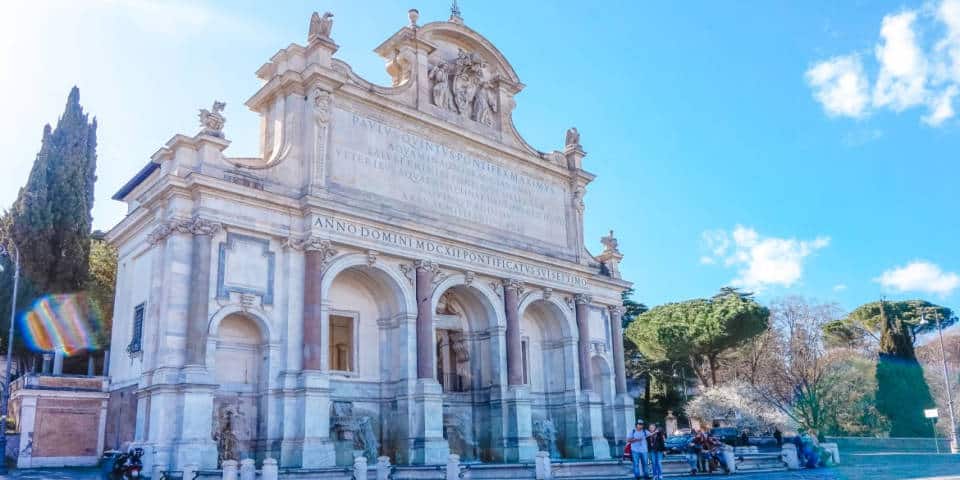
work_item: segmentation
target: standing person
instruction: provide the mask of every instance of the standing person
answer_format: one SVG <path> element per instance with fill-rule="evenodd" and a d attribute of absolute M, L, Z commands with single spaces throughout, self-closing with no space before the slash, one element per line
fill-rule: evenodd
<path fill-rule="evenodd" d="M 666 439 L 665 432 L 657 427 L 656 423 L 651 423 L 648 428 L 647 438 L 649 455 L 651 465 L 652 473 L 654 480 L 663 480 L 662 463 L 663 456 L 666 449 Z"/>
<path fill-rule="evenodd" d="M 802 439 L 803 430 L 799 430 L 793 438 L 792 441 L 797 451 L 797 457 L 801 466 L 805 466 L 805 459 L 803 450 Z"/>
<path fill-rule="evenodd" d="M 647 471 L 647 453 L 648 455 L 647 433 L 643 419 L 637 419 L 635 428 L 629 432 L 626 439 L 631 447 L 631 457 L 634 476 L 635 480 L 639 480 L 641 476 L 645 479 L 649 478 Z"/>
<path fill-rule="evenodd" d="M 748 432 L 745 430 L 741 432 L 740 440 L 741 446 L 749 446 L 749 436 Z"/>
<path fill-rule="evenodd" d="M 691 443 L 693 451 L 696 456 L 696 469 L 700 472 L 707 472 L 707 463 L 706 459 L 707 453 L 706 449 L 707 437 L 703 430 L 699 428 L 697 428 Z"/>
<path fill-rule="evenodd" d="M 776 441 L 778 449 L 782 448 L 783 443 L 783 439 L 782 432 L 777 428 L 776 427 L 773 436 Z"/>

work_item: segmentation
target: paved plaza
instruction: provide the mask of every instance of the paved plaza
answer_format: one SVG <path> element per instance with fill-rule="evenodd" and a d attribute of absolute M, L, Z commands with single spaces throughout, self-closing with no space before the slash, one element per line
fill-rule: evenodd
<path fill-rule="evenodd" d="M 752 480 L 782 479 L 789 480 L 850 480 L 859 479 L 882 480 L 899 480 L 916 479 L 935 480 L 960 479 L 960 455 L 910 454 L 893 453 L 889 454 L 852 454 L 843 456 L 843 465 L 835 468 L 772 473 L 734 475 L 737 479 Z M 38 470 L 16 471 L 4 478 L 23 480 L 107 480 L 97 469 L 59 469 L 57 470 Z M 727 478 L 721 475 L 701 475 L 694 477 L 672 477 L 680 479 L 709 478 Z"/>

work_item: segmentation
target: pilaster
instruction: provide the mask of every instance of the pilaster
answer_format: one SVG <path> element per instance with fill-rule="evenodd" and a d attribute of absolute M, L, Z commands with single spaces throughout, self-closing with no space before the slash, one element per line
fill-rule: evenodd
<path fill-rule="evenodd" d="M 445 463 L 449 454 L 449 447 L 447 441 L 443 436 L 443 395 L 441 385 L 434 379 L 421 379 L 417 380 L 416 387 L 413 397 L 413 413 L 412 417 L 414 434 L 410 446 L 410 463 L 432 465 Z"/>
<path fill-rule="evenodd" d="M 603 433 L 602 412 L 603 405 L 599 395 L 591 391 L 582 391 L 580 397 L 580 408 L 581 412 L 580 421 L 580 432 L 581 458 L 600 460 L 610 458 L 610 446 Z"/>
<path fill-rule="evenodd" d="M 301 373 L 299 381 L 298 389 L 303 407 L 301 421 L 303 425 L 303 441 L 300 459 L 302 468 L 310 468 L 329 467 L 335 465 L 335 449 L 330 437 L 330 386 L 328 374 L 322 372 L 306 370 Z"/>
<path fill-rule="evenodd" d="M 503 461 L 511 463 L 528 463 L 533 461 L 539 447 L 533 437 L 531 412 L 532 402 L 528 388 L 524 385 L 511 385 L 507 390 L 503 403 L 504 407 L 505 429 L 503 437 L 504 445 Z"/>

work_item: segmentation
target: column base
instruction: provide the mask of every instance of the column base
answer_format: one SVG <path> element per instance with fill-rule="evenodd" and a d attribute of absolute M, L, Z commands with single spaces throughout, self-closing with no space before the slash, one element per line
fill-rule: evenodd
<path fill-rule="evenodd" d="M 412 419 L 414 426 L 409 448 L 409 458 L 411 464 L 446 464 L 449 456 L 449 446 L 447 440 L 443 438 L 443 400 L 442 387 L 435 379 L 418 379 L 413 396 L 413 412 Z"/>
<path fill-rule="evenodd" d="M 302 397 L 303 413 L 302 419 L 303 425 L 303 437 L 301 445 L 300 464 L 301 468 L 315 468 L 335 466 L 336 462 L 335 448 L 330 438 L 330 386 L 328 374 L 318 371 L 306 370 L 301 373 L 298 382 L 298 396 Z"/>
<path fill-rule="evenodd" d="M 625 446 L 626 436 L 635 426 L 635 400 L 627 394 L 621 394 L 615 398 L 613 407 L 614 415 L 613 419 L 614 427 L 614 437 L 617 443 L 615 451 L 622 451 Z"/>
<path fill-rule="evenodd" d="M 532 424 L 531 411 L 532 401 L 529 396 L 529 392 L 527 386 L 509 386 L 503 401 L 504 406 L 506 429 L 504 437 L 503 461 L 510 463 L 528 463 L 534 460 L 539 447 L 532 435 Z"/>
<path fill-rule="evenodd" d="M 211 430 L 214 416 L 214 392 L 218 387 L 204 366 L 190 365 L 182 368 L 180 375 L 179 397 L 182 407 L 180 435 L 172 444 L 172 465 L 174 469 L 181 470 L 188 464 L 198 465 L 202 469 L 216 468 L 218 455 L 216 443 L 213 439 Z"/>
<path fill-rule="evenodd" d="M 611 459 L 609 443 L 603 435 L 602 414 L 603 405 L 598 395 L 591 391 L 582 391 L 580 399 L 581 417 L 581 458 L 598 460 Z"/>

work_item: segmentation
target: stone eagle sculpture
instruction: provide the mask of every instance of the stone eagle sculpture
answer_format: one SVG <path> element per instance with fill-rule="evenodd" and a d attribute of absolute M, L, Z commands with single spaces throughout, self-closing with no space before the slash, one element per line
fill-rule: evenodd
<path fill-rule="evenodd" d="M 317 38 L 330 39 L 330 35 L 332 30 L 333 20 L 334 15 L 330 12 L 325 12 L 322 17 L 317 12 L 313 12 L 310 22 L 309 31 L 309 39 Z"/>

